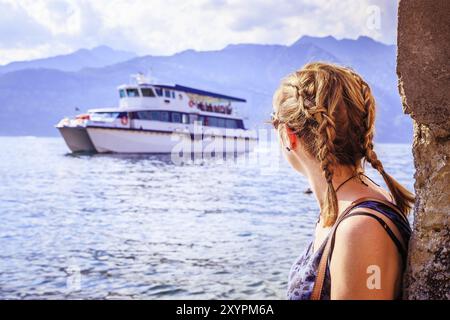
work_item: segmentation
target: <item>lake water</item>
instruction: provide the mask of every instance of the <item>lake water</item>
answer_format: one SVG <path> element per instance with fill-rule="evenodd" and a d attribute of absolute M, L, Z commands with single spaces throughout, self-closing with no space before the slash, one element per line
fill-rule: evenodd
<path fill-rule="evenodd" d="M 62 138 L 0 137 L 0 284 L 0 299 L 27 299 L 87 298 L 102 299 L 132 298 L 137 299 L 255 299 L 284 298 L 289 267 L 310 239 L 319 209 L 313 195 L 303 193 L 308 186 L 305 179 L 291 170 L 276 153 L 262 150 L 243 157 L 223 161 L 211 160 L 175 166 L 169 156 L 69 155 Z M 377 144 L 376 149 L 387 171 L 413 191 L 413 163 L 410 145 Z M 367 174 L 380 184 L 382 179 L 378 173 L 368 168 Z"/>

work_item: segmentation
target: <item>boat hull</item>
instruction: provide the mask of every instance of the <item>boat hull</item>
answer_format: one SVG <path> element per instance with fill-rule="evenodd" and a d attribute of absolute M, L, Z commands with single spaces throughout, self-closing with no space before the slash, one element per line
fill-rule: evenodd
<path fill-rule="evenodd" d="M 256 139 L 249 139 L 229 137 L 220 141 L 214 139 L 214 137 L 207 137 L 203 139 L 194 140 L 189 133 L 152 130 L 140 130 L 102 127 L 87 127 L 88 134 L 97 152 L 102 153 L 171 153 L 175 152 L 192 153 L 212 153 L 240 153 L 252 151 L 256 143 Z"/>
<path fill-rule="evenodd" d="M 96 150 L 87 132 L 85 127 L 58 127 L 59 131 L 66 143 L 69 149 L 74 153 L 87 152 L 89 153 L 96 152 Z"/>

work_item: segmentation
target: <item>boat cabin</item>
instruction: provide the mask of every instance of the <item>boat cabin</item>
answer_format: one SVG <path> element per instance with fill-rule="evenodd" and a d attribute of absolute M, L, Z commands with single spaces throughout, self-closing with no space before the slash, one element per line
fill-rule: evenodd
<path fill-rule="evenodd" d="M 232 116 L 237 114 L 233 111 L 232 103 L 241 102 L 246 102 L 245 99 L 238 98 L 188 87 L 177 85 L 172 86 L 168 85 L 144 84 L 138 84 L 136 85 L 123 85 L 118 88 L 120 98 L 119 103 L 120 108 L 125 110 L 146 109 L 165 109 L 170 108 L 171 110 L 182 111 L 190 113 L 215 113 Z"/>

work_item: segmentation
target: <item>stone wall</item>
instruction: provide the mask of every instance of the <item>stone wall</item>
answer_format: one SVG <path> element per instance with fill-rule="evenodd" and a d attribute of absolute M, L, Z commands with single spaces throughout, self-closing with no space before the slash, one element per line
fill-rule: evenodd
<path fill-rule="evenodd" d="M 410 244 L 408 265 L 404 283 L 406 299 L 450 299 L 450 244 L 449 227 L 450 205 L 450 112 L 449 104 L 450 98 L 450 74 L 449 70 L 450 50 L 450 0 L 401 0 L 399 4 L 398 23 L 398 43 L 397 72 L 399 79 L 399 88 L 403 103 L 404 112 L 410 115 L 414 122 L 414 134 L 413 151 L 415 170 L 415 192 L 417 197 L 414 212 L 413 236 Z"/>

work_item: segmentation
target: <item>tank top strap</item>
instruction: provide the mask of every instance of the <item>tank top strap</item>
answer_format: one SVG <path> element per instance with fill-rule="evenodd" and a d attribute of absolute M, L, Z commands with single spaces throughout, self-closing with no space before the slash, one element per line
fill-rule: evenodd
<path fill-rule="evenodd" d="M 411 229 L 408 222 L 403 215 L 400 215 L 400 213 L 394 212 L 392 208 L 388 206 L 383 202 L 374 200 L 369 200 L 362 202 L 352 208 L 352 210 L 357 209 L 361 209 L 346 214 L 339 222 L 339 223 L 352 216 L 362 215 L 374 218 L 383 228 L 394 243 L 398 250 L 403 262 L 403 268 L 406 268 L 407 252 L 408 248 L 407 247 L 411 233 Z M 363 208 L 367 208 L 375 210 L 379 213 L 388 218 L 395 226 L 403 239 L 403 244 L 384 220 L 378 216 L 372 213 L 366 211 L 362 211 Z M 335 238 L 333 234 L 331 241 L 331 247 L 327 258 L 329 267 L 334 246 Z"/>
<path fill-rule="evenodd" d="M 408 242 L 412 232 L 409 222 L 405 215 L 393 204 L 388 205 L 386 202 L 379 201 L 376 199 L 365 201 L 360 203 L 353 208 L 366 208 L 374 210 L 383 215 L 391 221 L 395 226 L 398 230 L 403 239 L 404 243 Z"/>

